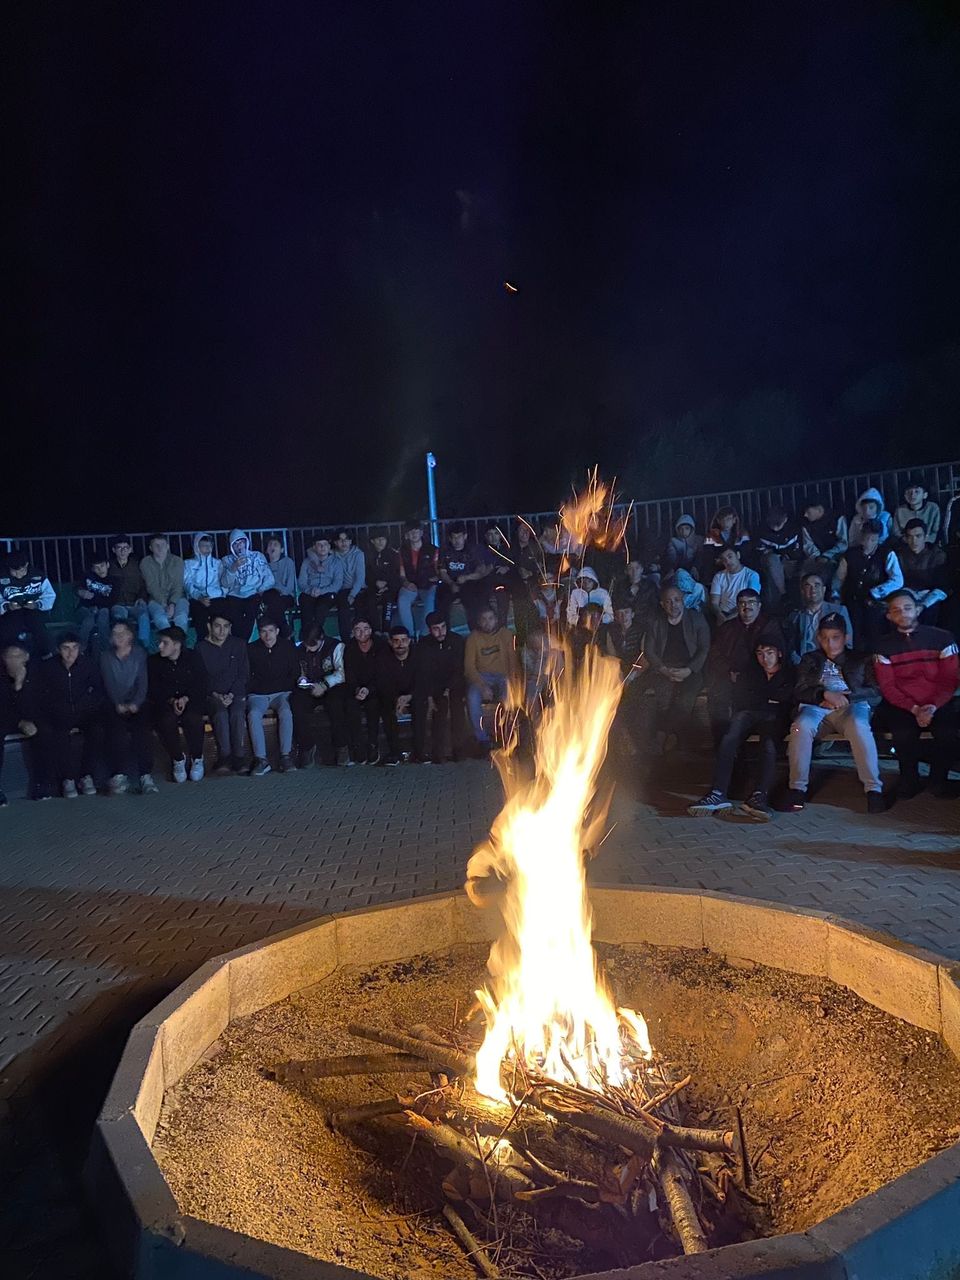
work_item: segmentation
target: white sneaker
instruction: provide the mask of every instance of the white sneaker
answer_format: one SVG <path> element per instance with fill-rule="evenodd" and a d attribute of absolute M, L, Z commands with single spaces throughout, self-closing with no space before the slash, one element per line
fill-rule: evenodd
<path fill-rule="evenodd" d="M 121 795 L 126 793 L 128 789 L 128 781 L 126 775 L 122 774 L 116 774 L 111 777 L 109 781 L 109 791 L 111 795 Z"/>
<path fill-rule="evenodd" d="M 142 794 L 156 794 L 160 791 L 150 773 L 139 776 L 140 788 Z"/>
<path fill-rule="evenodd" d="M 176 783 L 184 783 L 187 779 L 187 767 L 185 757 L 173 762 L 173 781 Z"/>
<path fill-rule="evenodd" d="M 194 782 L 198 782 L 204 778 L 204 765 L 202 759 L 195 759 L 192 763 L 190 768 L 189 775 L 190 781 Z"/>
<path fill-rule="evenodd" d="M 78 791 L 74 780 L 64 780 L 62 784 L 62 794 L 64 798 L 72 799 L 78 797 Z"/>
<path fill-rule="evenodd" d="M 80 781 L 80 790 L 83 796 L 93 796 L 97 794 L 97 789 L 91 776 L 86 774 Z"/>

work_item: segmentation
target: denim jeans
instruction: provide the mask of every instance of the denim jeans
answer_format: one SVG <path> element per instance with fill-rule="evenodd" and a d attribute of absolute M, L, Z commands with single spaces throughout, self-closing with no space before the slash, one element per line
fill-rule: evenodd
<path fill-rule="evenodd" d="M 853 702 L 846 709 L 833 711 L 827 708 L 802 703 L 791 726 L 788 745 L 790 776 L 789 787 L 805 793 L 808 787 L 811 757 L 814 741 L 830 732 L 837 733 L 850 743 L 859 779 L 866 792 L 882 792 L 876 743 L 870 724 L 871 709 L 865 702 Z"/>
<path fill-rule="evenodd" d="M 117 604 L 111 607 L 110 614 L 112 621 L 125 620 L 133 621 L 136 625 L 138 639 L 143 646 L 148 647 L 150 636 L 150 616 L 145 602 L 139 601 L 132 605 Z"/>
<path fill-rule="evenodd" d="M 266 748 L 263 724 L 263 716 L 268 709 L 276 710 L 278 720 L 279 749 L 282 756 L 291 754 L 293 742 L 293 718 L 290 703 L 290 693 L 285 691 L 271 694 L 247 694 L 247 714 L 249 734 L 254 757 L 258 759 L 266 759 Z"/>
<path fill-rule="evenodd" d="M 82 651 L 91 653 L 96 659 L 109 642 L 110 612 L 109 608 L 84 605 L 78 606 L 78 632 Z"/>
<path fill-rule="evenodd" d="M 159 631 L 164 630 L 171 625 L 175 625 L 181 628 L 186 632 L 189 625 L 189 601 L 183 597 L 174 604 L 174 613 L 172 619 L 168 616 L 166 607 L 153 601 L 148 602 L 148 609 L 150 621 L 154 628 Z"/>
<path fill-rule="evenodd" d="M 467 689 L 467 703 L 470 721 L 478 742 L 485 745 L 491 741 L 490 736 L 484 728 L 482 722 L 482 712 L 483 692 L 480 686 L 471 682 Z M 508 679 L 502 674 L 483 674 L 482 679 L 492 692 L 494 702 L 502 703 L 506 700 L 508 691 Z"/>
<path fill-rule="evenodd" d="M 411 636 L 427 635 L 427 629 L 424 618 L 435 609 L 436 585 L 430 587 L 413 589 L 401 587 L 396 601 L 401 624 L 406 627 Z M 414 623 L 414 608 L 417 608 L 418 622 Z"/>

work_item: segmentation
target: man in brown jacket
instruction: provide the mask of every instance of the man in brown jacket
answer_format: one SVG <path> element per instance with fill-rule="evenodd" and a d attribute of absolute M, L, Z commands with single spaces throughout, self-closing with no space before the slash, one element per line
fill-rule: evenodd
<path fill-rule="evenodd" d="M 466 640 L 464 662 L 467 685 L 467 701 L 470 720 L 478 743 L 482 750 L 488 750 L 492 744 L 490 736 L 482 721 L 482 703 L 502 703 L 506 701 L 510 681 L 520 675 L 514 635 L 505 627 L 499 627 L 497 613 L 491 608 L 484 608 L 477 614 L 477 624 Z"/>
<path fill-rule="evenodd" d="M 189 626 L 189 604 L 184 591 L 184 563 L 181 557 L 171 554 L 167 537 L 161 534 L 154 534 L 149 541 L 149 553 L 140 561 L 140 569 L 146 588 L 150 621 L 157 631 L 164 631 L 172 624 L 186 632 Z"/>

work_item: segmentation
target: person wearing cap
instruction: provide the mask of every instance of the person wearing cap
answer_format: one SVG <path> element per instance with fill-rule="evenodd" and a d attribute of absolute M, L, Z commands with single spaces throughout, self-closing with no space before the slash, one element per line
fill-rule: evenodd
<path fill-rule="evenodd" d="M 424 540 L 421 524 L 418 520 L 408 520 L 405 526 L 404 541 L 400 552 L 401 568 L 401 579 L 397 599 L 397 607 L 401 623 L 412 638 L 426 633 L 425 616 L 434 611 L 437 584 L 439 579 L 438 560 L 439 550 L 432 543 Z M 414 621 L 413 611 L 416 606 L 419 621 Z"/>
<path fill-rule="evenodd" d="M 133 558 L 133 543 L 130 535 L 121 533 L 113 536 L 110 541 L 111 554 L 108 573 L 115 586 L 111 607 L 112 620 L 131 619 L 135 624 L 138 638 L 143 645 L 148 645 L 150 637 L 150 622 L 146 599 L 146 589 L 138 561 Z"/>
<path fill-rule="evenodd" d="M 464 668 L 467 684 L 467 707 L 476 740 L 481 750 L 486 751 L 492 745 L 490 735 L 483 719 L 483 706 L 490 703 L 503 704 L 507 699 L 510 681 L 519 677 L 520 667 L 514 636 L 507 628 L 499 626 L 497 612 L 488 606 L 478 612 L 475 627 L 467 638 L 464 651 Z"/>
<path fill-rule="evenodd" d="M 248 644 L 232 634 L 232 625 L 227 608 L 222 600 L 211 604 L 207 624 L 207 635 L 195 646 L 207 672 L 208 686 L 207 708 L 217 747 L 217 759 L 213 770 L 220 775 L 245 772 L 247 763 L 246 697 L 249 678 Z"/>
<path fill-rule="evenodd" d="M 748 798 L 740 807 L 749 816 L 762 822 L 773 816 L 768 797 L 774 781 L 778 748 L 789 728 L 794 700 L 794 669 L 786 660 L 782 647 L 775 641 L 761 636 L 755 647 L 750 664 L 741 674 L 734 688 L 732 719 L 718 746 L 711 789 L 703 798 L 687 808 L 691 816 L 700 817 L 726 812 L 733 808 L 728 794 L 737 758 L 748 738 L 755 732 L 759 737 L 759 756 L 756 777 L 748 786 Z"/>
<path fill-rule="evenodd" d="M 186 632 L 175 624 L 160 632 L 158 639 L 158 651 L 148 658 L 148 698 L 157 735 L 171 759 L 174 783 L 185 783 L 189 774 L 190 781 L 198 782 L 203 779 L 204 715 L 208 684 L 206 670 L 200 655 L 186 647 Z"/>
<path fill-rule="evenodd" d="M 600 585 L 597 573 L 589 566 L 584 566 L 575 572 L 575 584 L 569 594 L 566 609 L 566 620 L 569 627 L 576 627 L 580 611 L 587 603 L 595 603 L 601 606 L 603 624 L 611 624 L 614 619 L 613 603 L 610 593 Z"/>
<path fill-rule="evenodd" d="M 683 512 L 674 524 L 674 534 L 669 540 L 664 551 L 661 566 L 664 576 L 670 575 L 683 568 L 697 578 L 704 539 L 702 535 L 697 534 L 693 517 Z"/>
<path fill-rule="evenodd" d="M 463 759 L 466 724 L 465 715 L 465 672 L 464 665 L 465 643 L 463 637 L 449 631 L 446 619 L 438 610 L 426 617 L 428 634 L 417 646 L 413 707 L 414 748 L 412 760 L 422 763 L 444 763 L 449 757 L 456 761 Z M 426 749 L 428 726 L 431 739 L 429 754 Z"/>
<path fill-rule="evenodd" d="M 148 554 L 140 560 L 140 569 L 146 590 L 150 622 L 157 632 L 167 629 L 172 624 L 185 632 L 189 624 L 189 603 L 184 590 L 184 560 L 170 551 L 169 539 L 164 534 L 156 533 L 148 541 Z"/>
<path fill-rule="evenodd" d="M 59 639 L 56 655 L 41 665 L 40 719 L 53 776 L 65 798 L 76 798 L 78 794 L 94 795 L 105 780 L 103 773 L 104 719 L 106 700 L 98 665 L 83 652 L 78 633 L 68 631 Z M 79 776 L 73 766 L 75 756 L 71 739 L 75 733 L 83 736 Z"/>
<path fill-rule="evenodd" d="M 939 621 L 940 604 L 947 598 L 947 558 L 943 549 L 927 540 L 926 527 L 920 518 L 908 520 L 903 529 L 903 542 L 897 546 L 896 553 L 903 579 L 903 586 L 913 593 L 921 613 L 920 622 L 929 625 L 937 625 Z"/>
<path fill-rule="evenodd" d="M 301 633 L 305 634 L 315 625 L 323 629 L 328 615 L 336 609 L 338 596 L 343 586 L 343 561 L 333 554 L 329 539 L 318 532 L 307 549 L 298 577 L 300 593 Z"/>
<path fill-rule="evenodd" d="M 390 628 L 389 645 L 376 656 L 376 686 L 387 745 L 387 755 L 379 762 L 389 768 L 398 765 L 402 757 L 399 729 L 399 719 L 408 715 L 413 719 L 415 714 L 414 699 L 417 664 L 417 655 L 412 646 L 410 633 L 406 626 L 398 624 Z M 418 729 L 414 726 L 415 736 Z"/>
<path fill-rule="evenodd" d="M 357 604 L 358 612 L 369 620 L 373 631 L 382 636 L 390 627 L 401 580 L 400 556 L 398 551 L 389 546 L 388 531 L 381 527 L 372 530 L 369 536 L 369 545 L 366 556 L 365 580 L 367 585 Z"/>
<path fill-rule="evenodd" d="M 938 504 L 930 499 L 922 476 L 914 475 L 909 478 L 903 492 L 902 500 L 894 514 L 892 524 L 892 534 L 894 538 L 904 540 L 908 523 L 914 520 L 919 520 L 924 528 L 925 540 L 928 545 L 933 545 L 938 542 L 941 524 L 941 513 Z"/>
<path fill-rule="evenodd" d="M 948 797 L 947 777 L 952 758 L 957 754 L 958 704 L 956 695 L 960 671 L 957 642 L 949 631 L 919 623 L 919 605 L 911 592 L 900 588 L 887 598 L 887 617 L 895 630 L 880 638 L 874 657 L 874 669 L 883 700 L 883 719 L 892 735 L 900 769 L 898 799 L 910 799 L 922 790 L 918 767 L 920 734 L 927 729 L 934 739 L 930 768 L 930 784 L 936 796 Z"/>
<path fill-rule="evenodd" d="M 829 614 L 822 618 L 817 632 L 818 648 L 801 658 L 796 675 L 797 712 L 790 728 L 788 745 L 789 775 L 788 809 L 801 811 L 806 803 L 813 747 L 816 740 L 828 735 L 839 736 L 850 743 L 858 776 L 866 794 L 867 813 L 880 814 L 885 809 L 876 743 L 871 726 L 871 710 L 879 700 L 871 662 L 865 653 L 846 648 L 847 629 L 843 618 L 837 614 Z"/>

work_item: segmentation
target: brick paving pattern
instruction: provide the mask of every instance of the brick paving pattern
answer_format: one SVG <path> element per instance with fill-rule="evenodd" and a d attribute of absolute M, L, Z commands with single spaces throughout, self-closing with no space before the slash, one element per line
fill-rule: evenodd
<path fill-rule="evenodd" d="M 466 859 L 500 806 L 499 779 L 487 765 L 470 764 L 427 768 L 319 770 L 261 779 L 209 779 L 201 785 L 163 786 L 158 796 L 13 804 L 0 816 L 0 1179 L 15 1191 L 3 1198 L 10 1241 L 3 1248 L 4 1276 L 106 1279 L 110 1274 L 77 1193 L 75 1175 L 93 1117 L 131 1024 L 207 958 L 324 913 L 455 888 L 462 883 Z M 880 818 L 867 818 L 855 778 L 840 760 L 806 811 L 764 824 L 686 817 L 692 789 L 659 786 L 641 800 L 630 785 L 620 787 L 611 818 L 616 824 L 591 871 L 597 882 L 692 886 L 829 910 L 960 960 L 960 804 L 921 796 Z"/>

